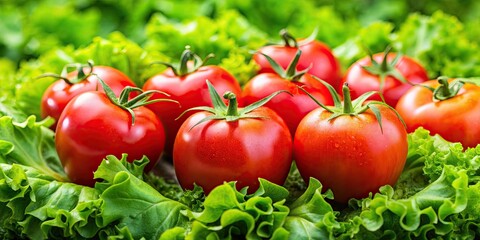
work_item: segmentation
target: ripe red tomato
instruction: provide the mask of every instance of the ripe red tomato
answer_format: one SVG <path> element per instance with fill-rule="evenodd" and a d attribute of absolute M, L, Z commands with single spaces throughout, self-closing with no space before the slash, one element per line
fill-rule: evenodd
<path fill-rule="evenodd" d="M 192 114 L 190 112 L 177 119 L 184 111 L 190 108 L 198 106 L 211 106 L 211 102 L 209 96 L 208 89 L 205 81 L 209 80 L 219 91 L 223 92 L 228 90 L 238 95 L 241 95 L 241 88 L 234 76 L 224 69 L 218 66 L 210 65 L 190 68 L 187 72 L 181 73 L 176 70 L 169 68 L 163 72 L 147 80 L 143 87 L 144 90 L 159 90 L 170 95 L 171 99 L 178 101 L 181 106 L 167 102 L 160 102 L 148 105 L 148 108 L 154 111 L 164 124 L 166 132 L 166 140 L 165 153 L 167 156 L 171 155 L 173 148 L 173 144 L 178 130 L 185 119 Z M 152 100 L 162 95 L 154 94 Z"/>
<path fill-rule="evenodd" d="M 258 51 L 269 56 L 279 63 L 279 65 L 286 69 L 298 50 L 303 51 L 296 68 L 300 71 L 310 68 L 307 72 L 331 84 L 337 89 L 341 86 L 341 78 L 342 80 L 340 64 L 329 47 L 320 41 L 307 39 L 307 40 L 297 42 L 295 38 L 283 30 L 281 33 L 285 43 L 284 45 L 268 45 L 263 47 Z M 275 72 L 263 54 L 255 53 L 253 56 L 254 61 L 260 66 L 259 73 Z"/>
<path fill-rule="evenodd" d="M 78 78 L 78 70 L 69 73 L 64 77 L 70 81 L 68 82 L 64 79 L 59 79 L 47 88 L 42 97 L 41 104 L 41 116 L 44 118 L 49 116 L 57 120 L 51 129 L 55 129 L 59 118 L 64 108 L 71 99 L 80 94 L 89 91 L 93 91 L 97 89 L 102 89 L 102 86 L 97 82 L 99 77 L 109 85 L 117 96 L 127 86 L 135 86 L 134 82 L 122 72 L 114 68 L 107 66 L 93 66 L 93 69 L 89 67 L 85 67 L 82 71 L 91 71 L 91 74 L 86 73 L 85 77 Z M 91 75 L 93 74 L 98 76 Z"/>
<path fill-rule="evenodd" d="M 371 61 L 370 57 L 366 57 L 354 63 L 347 71 L 344 76 L 343 82 L 347 82 L 351 90 L 352 98 L 356 98 L 365 93 L 371 91 L 378 91 L 382 93 L 386 103 L 394 108 L 399 99 L 411 86 L 411 84 L 417 84 L 429 80 L 427 73 L 422 65 L 410 57 L 403 55 L 400 56 L 395 53 L 390 53 L 377 53 L 372 56 L 376 64 Z M 380 95 L 374 95 L 369 99 L 376 100 L 381 100 Z M 404 81 L 410 82 L 410 84 Z"/>
<path fill-rule="evenodd" d="M 258 107 L 250 111 L 242 112 L 248 107 L 236 109 L 235 105 L 231 100 L 227 111 L 219 110 L 213 112 L 205 111 L 197 112 L 186 119 L 179 130 L 174 146 L 173 161 L 177 178 L 183 188 L 192 189 L 195 183 L 203 188 L 206 193 L 210 192 L 213 188 L 221 184 L 225 181 L 237 181 L 237 188 L 249 187 L 248 192 L 254 192 L 259 186 L 258 178 L 263 178 L 280 185 L 284 183 L 292 163 L 292 139 L 285 123 L 274 111 L 265 107 Z M 235 106 L 233 112 L 231 106 Z M 218 105 L 213 107 L 219 109 Z"/>
<path fill-rule="evenodd" d="M 447 140 L 453 142 L 461 142 L 464 147 L 476 147 L 480 142 L 480 87 L 466 82 L 459 90 L 450 97 L 442 100 L 436 98 L 434 93 L 426 87 L 418 86 L 411 87 L 399 101 L 396 108 L 399 113 L 403 118 L 407 126 L 407 131 L 412 132 L 419 127 L 429 130 L 432 135 L 438 134 Z M 442 84 L 435 80 L 431 80 L 421 84 L 437 90 Z"/>
<path fill-rule="evenodd" d="M 402 171 L 406 160 L 408 148 L 406 131 L 401 121 L 392 108 L 375 103 L 375 111 L 360 102 L 354 103 L 355 108 L 350 104 L 349 110 L 345 111 L 341 104 L 329 111 L 322 108 L 318 108 L 309 113 L 299 124 L 294 139 L 294 156 L 299 172 L 307 183 L 310 177 L 318 179 L 326 188 L 333 191 L 335 201 L 345 203 L 351 198 L 360 198 L 367 197 L 370 192 L 375 193 L 381 186 L 389 184 L 394 185 Z M 346 96 L 344 101 L 349 101 L 350 96 Z M 381 127 L 378 123 L 381 118 Z"/>
<path fill-rule="evenodd" d="M 300 86 L 317 98 L 319 101 L 327 105 L 333 104 L 333 101 L 328 91 L 325 87 L 322 89 L 312 87 L 312 85 L 317 84 L 315 79 L 310 75 L 308 74 L 303 75 L 298 81 L 291 81 L 280 76 L 274 73 L 264 73 L 256 76 L 249 81 L 244 87 L 242 97 L 244 104 L 250 104 L 268 96 L 272 93 L 281 90 L 288 90 L 293 95 L 280 95 L 268 102 L 265 106 L 270 108 L 273 110 L 284 120 L 288 127 L 292 136 L 294 135 L 298 125 L 303 117 L 318 106 L 307 94 L 299 89 Z"/>
<path fill-rule="evenodd" d="M 93 174 L 106 156 L 111 154 L 119 158 L 126 152 L 129 160 L 141 159 L 145 155 L 151 160 L 146 169 L 151 169 L 157 162 L 163 150 L 165 139 L 164 130 L 160 121 L 152 111 L 143 106 L 137 107 L 132 110 L 136 118 L 132 125 L 132 115 L 126 110 L 112 103 L 105 93 L 95 91 L 91 91 L 79 95 L 71 100 L 65 108 L 59 120 L 55 136 L 55 144 L 60 159 L 69 178 L 76 183 L 89 186 L 93 186 L 95 182 Z"/>

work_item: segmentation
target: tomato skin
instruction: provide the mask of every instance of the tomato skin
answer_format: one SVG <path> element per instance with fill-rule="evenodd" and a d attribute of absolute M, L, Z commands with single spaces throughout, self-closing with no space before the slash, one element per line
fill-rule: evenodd
<path fill-rule="evenodd" d="M 63 110 L 70 100 L 76 96 L 87 91 L 93 91 L 97 89 L 102 90 L 102 86 L 98 82 L 98 78 L 95 76 L 90 76 L 83 80 L 74 84 L 70 84 L 61 79 L 56 81 L 47 88 L 42 97 L 41 104 L 41 114 L 42 118 L 49 116 L 55 119 L 56 123 L 51 128 L 55 129 L 59 118 Z M 135 83 L 127 76 L 117 69 L 107 66 L 94 66 L 92 73 L 94 73 L 109 85 L 117 96 L 118 96 L 123 89 L 127 86 L 135 87 Z M 77 71 L 68 73 L 67 78 L 71 79 L 77 75 Z"/>
<path fill-rule="evenodd" d="M 170 102 L 160 102 L 147 105 L 161 120 L 164 125 L 166 132 L 166 142 L 165 151 L 166 155 L 171 155 L 176 135 L 180 127 L 187 117 L 193 114 L 193 112 L 186 112 L 180 119 L 176 120 L 184 111 L 190 108 L 200 106 L 212 106 L 206 82 L 208 79 L 222 95 L 227 90 L 240 96 L 241 92 L 241 88 L 235 77 L 222 68 L 217 66 L 210 65 L 201 67 L 196 71 L 183 76 L 176 76 L 170 68 L 160 74 L 154 76 L 145 82 L 142 90 L 160 90 L 170 95 L 170 99 L 178 101 L 180 105 Z M 154 94 L 151 99 L 164 98 L 163 94 Z"/>
<path fill-rule="evenodd" d="M 480 87 L 472 84 L 466 83 L 457 95 L 451 98 L 442 101 L 434 100 L 432 91 L 420 86 L 413 87 L 401 98 L 395 108 L 403 118 L 407 126 L 407 131 L 412 132 L 419 127 L 429 130 L 432 135 L 438 134 L 450 142 L 460 142 L 465 147 L 476 147 L 480 142 Z M 435 79 L 421 84 L 436 88 L 439 84 Z"/>
<path fill-rule="evenodd" d="M 326 87 L 316 80 L 311 75 L 306 74 L 298 81 L 292 81 L 285 79 L 274 73 L 265 73 L 254 76 L 244 87 L 242 97 L 244 104 L 248 105 L 261 99 L 279 90 L 285 90 L 291 93 L 293 96 L 286 94 L 282 94 L 277 96 L 264 105 L 271 108 L 284 120 L 288 127 L 292 136 L 294 136 L 297 126 L 303 117 L 318 106 L 307 94 L 298 88 L 301 86 L 322 103 L 329 105 L 333 105 L 333 100 Z"/>
<path fill-rule="evenodd" d="M 321 42 L 315 40 L 304 44 L 300 44 L 298 48 L 292 46 L 276 45 L 263 46 L 259 51 L 269 56 L 277 62 L 285 69 L 286 69 L 295 55 L 299 48 L 302 52 L 296 69 L 299 71 L 310 68 L 307 72 L 329 83 L 337 89 L 341 88 L 341 83 L 342 77 L 340 64 L 329 47 Z M 253 60 L 260 66 L 259 73 L 275 73 L 270 64 L 264 56 L 256 52 L 253 56 Z"/>
<path fill-rule="evenodd" d="M 347 71 L 344 76 L 343 81 L 347 83 L 351 90 L 352 99 L 356 99 L 363 94 L 370 91 L 380 91 L 380 80 L 379 76 L 370 73 L 362 67 L 365 66 L 372 66 L 370 57 L 366 57 L 354 63 Z M 404 76 L 405 79 L 413 84 L 417 84 L 429 80 L 427 73 L 422 65 L 410 57 L 403 55 L 395 66 L 399 73 Z M 407 83 L 403 83 L 399 80 L 391 76 L 386 76 L 382 93 L 386 103 L 394 108 L 399 99 L 411 86 Z M 381 63 L 385 53 L 378 53 L 373 55 L 374 60 Z M 389 53 L 387 56 L 387 61 L 390 62 L 395 58 L 396 53 Z M 377 100 L 381 101 L 381 97 L 377 94 L 368 99 Z"/>
<path fill-rule="evenodd" d="M 332 189 L 335 201 L 345 203 L 351 198 L 360 198 L 367 197 L 370 192 L 376 193 L 380 187 L 387 184 L 394 185 L 401 173 L 405 164 L 408 148 L 406 130 L 396 115 L 391 109 L 377 105 L 382 117 L 383 135 L 373 112 L 369 110 L 356 116 L 344 115 L 328 121 L 332 114 L 321 108 L 316 109 L 309 113 L 300 123 L 294 138 L 294 157 L 300 174 L 307 183 L 310 177 L 316 178 L 324 185 L 324 189 Z"/>
<path fill-rule="evenodd" d="M 130 161 L 141 159 L 144 155 L 148 157 L 150 161 L 145 170 L 151 170 L 158 160 L 163 150 L 165 139 L 164 130 L 160 121 L 152 111 L 145 107 L 138 107 L 133 109 L 135 116 L 135 123 L 131 126 L 131 116 L 128 112 L 113 104 L 104 93 L 91 91 L 77 96 L 67 105 L 59 120 L 55 135 L 55 141 L 57 152 L 67 174 L 73 182 L 88 186 L 94 186 L 93 173 L 105 157 L 111 154 L 121 159 L 123 153 L 127 153 Z"/>
<path fill-rule="evenodd" d="M 195 183 L 203 187 L 206 194 L 225 181 L 237 181 L 237 188 L 249 187 L 248 192 L 254 192 L 259 186 L 258 178 L 264 178 L 279 185 L 283 184 L 288 174 L 292 160 L 292 139 L 284 122 L 275 112 L 268 108 L 261 107 L 248 114 L 254 116 L 264 116 L 264 118 L 243 118 L 236 121 L 212 120 L 202 123 L 192 128 L 200 120 L 212 114 L 205 112 L 198 112 L 188 118 L 181 127 L 174 144 L 173 161 L 177 178 L 182 188 L 192 189 Z"/>

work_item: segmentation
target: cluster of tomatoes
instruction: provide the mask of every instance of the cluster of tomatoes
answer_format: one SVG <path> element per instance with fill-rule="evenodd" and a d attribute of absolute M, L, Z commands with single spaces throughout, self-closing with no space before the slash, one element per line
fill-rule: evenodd
<path fill-rule="evenodd" d="M 225 181 L 237 181 L 237 187 L 248 187 L 253 192 L 258 186 L 258 177 L 283 185 L 293 160 L 306 182 L 311 177 L 318 178 L 327 189 L 332 189 L 336 201 L 345 202 L 352 197 L 360 198 L 377 191 L 380 186 L 395 183 L 402 171 L 407 155 L 407 132 L 422 126 L 450 141 L 460 141 L 468 148 L 480 143 L 480 87 L 463 81 L 446 79 L 429 81 L 425 69 L 417 62 L 406 56 L 388 51 L 368 56 L 355 63 L 342 75 L 339 63 L 327 46 L 314 39 L 297 40 L 286 32 L 281 32 L 286 44 L 264 46 L 252 56 L 260 71 L 242 88 L 232 75 L 219 66 L 208 65 L 188 48 L 183 52 L 179 65 L 167 64 L 167 70 L 152 77 L 140 88 L 118 70 L 106 66 L 74 65 L 75 71 L 62 73 L 61 79 L 47 89 L 42 100 L 42 116 L 56 118 L 56 148 L 66 172 L 73 182 L 92 186 L 95 182 L 92 174 L 108 153 L 119 156 L 126 152 L 131 160 L 147 156 L 150 160 L 147 170 L 152 168 L 162 155 L 172 159 L 179 183 L 185 188 L 193 188 L 194 184 L 201 185 L 207 193 Z"/>

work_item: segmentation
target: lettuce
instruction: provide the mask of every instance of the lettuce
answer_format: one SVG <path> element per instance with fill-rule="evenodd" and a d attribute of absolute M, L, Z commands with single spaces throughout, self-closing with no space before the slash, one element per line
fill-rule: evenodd
<path fill-rule="evenodd" d="M 52 177 L 60 181 L 67 181 L 66 173 L 65 175 L 54 145 L 54 133 L 44 125 L 48 126 L 52 121 L 36 122 L 34 116 L 28 117 L 24 122 L 18 123 L 13 121 L 12 117 L 6 116 L 0 118 L 0 163 L 17 164 L 32 167 L 43 173 Z"/>

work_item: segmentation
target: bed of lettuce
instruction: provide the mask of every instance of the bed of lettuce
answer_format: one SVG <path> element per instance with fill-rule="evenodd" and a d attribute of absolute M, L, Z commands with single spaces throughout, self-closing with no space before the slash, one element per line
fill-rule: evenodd
<path fill-rule="evenodd" d="M 93 188 L 80 186 L 69 182 L 61 166 L 54 145 L 54 134 L 48 127 L 52 120 L 39 118 L 40 97 L 54 78 L 35 78 L 46 72 L 59 72 L 66 63 L 92 61 L 118 68 L 129 76 L 140 86 L 152 75 L 164 69 L 161 65 L 150 65 L 152 61 L 177 59 L 187 44 L 202 57 L 212 52 L 217 56 L 208 63 L 220 65 L 233 73 L 243 85 L 255 74 L 256 68 L 251 59 L 251 51 L 265 44 L 280 40 L 277 33 L 284 26 L 297 37 L 306 37 L 317 28 L 317 38 L 331 46 L 344 68 L 366 54 L 365 47 L 375 51 L 383 51 L 387 45 L 415 58 L 425 65 L 431 78 L 443 75 L 455 77 L 480 77 L 480 33 L 477 15 L 480 4 L 473 1 L 450 5 L 441 11 L 443 1 L 431 1 L 431 6 L 418 6 L 409 1 L 344 1 L 334 4 L 324 1 L 268 1 L 152 1 L 72 1 L 48 0 L 8 2 L 0 6 L 0 31 L 0 63 L 0 239 L 7 239 L 224 239 L 474 239 L 480 235 L 480 147 L 465 149 L 458 143 L 450 143 L 421 129 L 409 135 L 409 153 L 404 171 L 396 185 L 382 187 L 378 193 L 364 199 L 351 200 L 347 206 L 333 203 L 334 195 L 313 178 L 306 185 L 293 166 L 287 182 L 281 187 L 259 178 L 261 188 L 249 196 L 244 189 L 236 189 L 234 183 L 226 183 L 205 196 L 199 186 L 191 191 L 183 191 L 169 174 L 164 174 L 161 164 L 153 173 L 142 174 L 148 159 L 140 159 L 128 164 L 126 155 L 120 159 L 108 156 L 94 175 L 101 181 Z"/>

